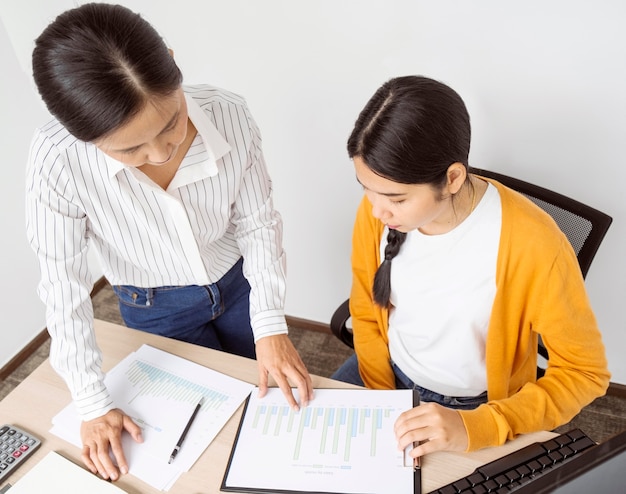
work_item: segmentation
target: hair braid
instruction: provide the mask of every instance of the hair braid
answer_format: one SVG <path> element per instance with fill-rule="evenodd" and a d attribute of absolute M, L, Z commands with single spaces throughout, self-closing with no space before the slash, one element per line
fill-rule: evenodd
<path fill-rule="evenodd" d="M 382 307 L 389 308 L 390 304 L 391 286 L 391 261 L 398 253 L 406 238 L 406 233 L 400 232 L 396 230 L 389 230 L 387 237 L 387 244 L 384 253 L 384 258 L 375 275 L 373 286 L 373 297 L 375 302 Z"/>

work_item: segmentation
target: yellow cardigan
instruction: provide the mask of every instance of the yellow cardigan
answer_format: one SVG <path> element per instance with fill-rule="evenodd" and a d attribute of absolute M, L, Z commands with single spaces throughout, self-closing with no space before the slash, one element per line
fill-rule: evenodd
<path fill-rule="evenodd" d="M 488 402 L 473 410 L 460 412 L 468 434 L 468 451 L 501 444 L 519 434 L 552 429 L 569 421 L 587 404 L 605 393 L 610 377 L 601 336 L 589 302 L 576 256 L 568 240 L 550 216 L 522 195 L 494 181 L 488 181 L 498 188 L 502 207 L 502 225 L 496 271 L 496 291 L 486 341 L 486 361 Z M 371 295 L 372 280 L 380 262 L 380 243 L 384 225 L 371 215 L 371 203 L 364 197 L 358 210 L 354 228 L 352 255 L 353 283 L 350 298 L 350 307 L 355 346 L 361 376 L 368 389 L 394 389 L 395 385 L 388 347 L 388 312 L 374 304 Z M 538 334 L 549 351 L 549 360 L 545 376 L 536 380 Z"/>

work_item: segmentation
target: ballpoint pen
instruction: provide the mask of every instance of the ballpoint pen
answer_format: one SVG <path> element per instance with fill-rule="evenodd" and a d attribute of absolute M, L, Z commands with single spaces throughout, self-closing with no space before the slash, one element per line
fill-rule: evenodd
<path fill-rule="evenodd" d="M 421 456 L 419 456 L 414 459 L 414 470 L 421 469 Z M 420 445 L 420 442 L 414 442 L 413 447 L 415 448 Z"/>
<path fill-rule="evenodd" d="M 421 473 L 421 457 L 415 458 L 413 471 L 414 477 L 414 494 L 421 494 L 422 490 Z M 421 444 L 418 441 L 417 445 Z"/>
<path fill-rule="evenodd" d="M 413 406 L 416 407 L 420 405 L 420 396 L 418 391 L 414 389 L 413 398 Z M 421 456 L 419 456 L 414 459 L 414 470 L 421 469 Z M 418 447 L 421 443 L 420 441 L 417 441 L 413 443 L 413 448 L 414 448 Z"/>
<path fill-rule="evenodd" d="M 170 456 L 168 463 L 169 464 L 174 460 L 177 455 L 194 420 L 203 403 L 203 397 L 201 397 L 198 402 L 182 433 L 179 439 Z"/>

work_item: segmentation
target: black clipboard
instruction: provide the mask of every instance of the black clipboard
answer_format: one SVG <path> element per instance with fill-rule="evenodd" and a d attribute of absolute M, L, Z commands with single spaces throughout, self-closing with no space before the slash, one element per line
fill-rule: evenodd
<path fill-rule="evenodd" d="M 262 494 L 274 493 L 275 494 L 346 494 L 346 491 L 330 490 L 314 490 L 297 487 L 293 489 L 284 489 L 273 487 L 257 487 L 236 485 L 237 483 L 230 480 L 229 475 L 233 467 L 233 463 L 239 442 L 242 438 L 242 429 L 247 416 L 250 421 L 250 416 L 255 412 L 249 408 L 252 394 L 245 401 L 244 407 L 238 427 L 221 485 L 221 491 L 228 492 L 232 492 Z M 413 494 L 421 494 L 421 467 L 412 468 L 412 490 Z M 408 390 L 400 390 L 401 392 L 412 393 L 412 402 L 413 406 L 419 405 L 419 392 Z M 259 455 L 268 454 L 263 448 L 263 444 L 256 444 Z M 339 391 L 345 392 L 360 391 L 359 389 L 344 389 Z M 371 492 L 365 492 L 359 493 L 353 492 L 353 494 L 371 494 Z"/>

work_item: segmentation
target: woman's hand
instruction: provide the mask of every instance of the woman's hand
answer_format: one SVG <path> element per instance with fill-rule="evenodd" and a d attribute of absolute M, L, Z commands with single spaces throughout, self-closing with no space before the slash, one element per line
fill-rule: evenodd
<path fill-rule="evenodd" d="M 98 474 L 105 479 L 117 480 L 120 474 L 128 474 L 128 465 L 122 448 L 121 437 L 124 430 L 128 431 L 136 442 L 143 442 L 141 428 L 134 423 L 131 418 L 118 409 L 114 409 L 102 416 L 92 420 L 81 422 L 81 438 L 83 445 L 81 457 L 84 463 L 92 473 Z M 118 467 L 116 467 L 108 451 L 111 451 Z"/>
<path fill-rule="evenodd" d="M 311 378 L 297 351 L 286 334 L 263 337 L 256 344 L 256 354 L 259 370 L 259 396 L 263 397 L 267 393 L 268 385 L 268 376 L 271 374 L 292 408 L 298 411 L 299 405 L 292 393 L 290 383 L 297 387 L 301 406 L 307 406 L 309 401 L 313 400 L 313 387 Z"/>
<path fill-rule="evenodd" d="M 395 434 L 398 441 L 398 449 L 403 450 L 409 445 L 421 443 L 410 452 L 411 457 L 416 458 L 432 452 L 441 450 L 452 451 L 466 451 L 468 444 L 467 431 L 460 415 L 456 410 L 444 407 L 435 403 L 424 403 L 419 406 L 405 412 L 399 416 L 394 427 Z"/>

